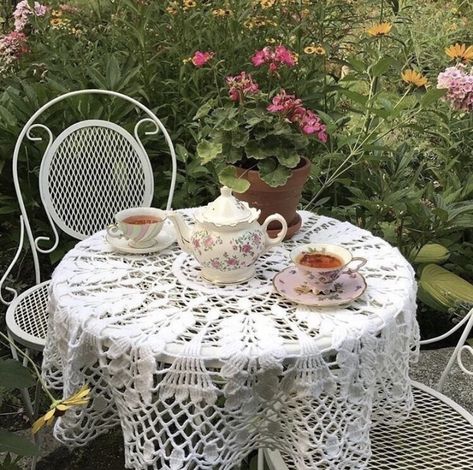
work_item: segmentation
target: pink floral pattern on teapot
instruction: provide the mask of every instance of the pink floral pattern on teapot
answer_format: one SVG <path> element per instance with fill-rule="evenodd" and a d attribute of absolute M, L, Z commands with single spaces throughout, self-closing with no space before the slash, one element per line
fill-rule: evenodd
<path fill-rule="evenodd" d="M 284 218 L 278 214 L 270 215 L 261 226 L 257 220 L 261 211 L 249 207 L 248 203 L 235 200 L 229 188 L 223 187 L 221 191 L 221 196 L 204 208 L 197 211 L 194 226 L 189 226 L 181 215 L 176 212 L 170 212 L 166 215 L 173 223 L 176 229 L 178 241 L 183 250 L 193 255 L 202 267 L 202 276 L 212 282 L 224 284 L 244 281 L 254 276 L 256 270 L 255 265 L 258 258 L 271 247 L 280 243 L 286 234 L 287 230 L 287 224 Z M 280 221 L 282 229 L 276 238 L 272 239 L 268 236 L 266 230 L 271 221 Z"/>

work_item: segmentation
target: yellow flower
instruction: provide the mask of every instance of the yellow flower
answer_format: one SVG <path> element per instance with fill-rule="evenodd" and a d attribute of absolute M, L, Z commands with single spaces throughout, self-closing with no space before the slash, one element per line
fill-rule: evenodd
<path fill-rule="evenodd" d="M 60 10 L 52 10 L 51 15 L 54 17 L 61 17 L 63 14 L 64 13 Z"/>
<path fill-rule="evenodd" d="M 321 55 L 321 56 L 326 54 L 326 50 L 321 46 L 318 46 L 314 44 L 312 44 L 304 48 L 304 53 L 311 55 Z"/>
<path fill-rule="evenodd" d="M 225 9 L 220 8 L 212 10 L 212 12 L 213 16 L 218 17 L 222 17 L 229 16 L 233 13 L 232 12 L 230 9 Z"/>
<path fill-rule="evenodd" d="M 418 72 L 415 71 L 411 69 L 408 69 L 401 73 L 401 76 L 403 80 L 403 81 L 410 85 L 415 85 L 413 86 L 420 87 L 424 86 L 428 83 L 428 79 Z"/>
<path fill-rule="evenodd" d="M 263 9 L 267 9 L 273 7 L 276 2 L 276 0 L 260 0 L 260 5 Z"/>
<path fill-rule="evenodd" d="M 473 46 L 466 46 L 466 44 L 461 44 L 457 43 L 445 49 L 445 53 L 452 59 L 458 59 L 466 61 L 470 61 L 473 60 Z"/>
<path fill-rule="evenodd" d="M 185 10 L 189 9 L 194 8 L 197 6 L 197 2 L 194 0 L 184 0 L 183 2 L 183 6 L 184 10 Z"/>
<path fill-rule="evenodd" d="M 189 57 L 182 59 L 182 63 L 186 64 L 187 63 L 191 62 L 192 61 L 192 57 Z"/>
<path fill-rule="evenodd" d="M 255 28 L 258 28 L 266 26 L 277 26 L 276 22 L 270 19 L 263 16 L 256 16 L 251 18 L 250 18 L 245 21 L 244 24 L 245 27 L 251 30 Z"/>
<path fill-rule="evenodd" d="M 393 25 L 392 24 L 387 22 L 383 22 L 372 26 L 371 28 L 367 29 L 367 33 L 371 36 L 378 37 L 388 35 L 391 30 Z"/>
<path fill-rule="evenodd" d="M 32 429 L 33 435 L 37 432 L 46 424 L 51 425 L 56 416 L 60 416 L 71 407 L 86 405 L 90 399 L 89 395 L 90 391 L 89 386 L 83 385 L 80 390 L 65 400 L 57 400 L 53 402 L 47 413 L 34 422 Z"/>
<path fill-rule="evenodd" d="M 171 15 L 176 15 L 178 13 L 178 9 L 172 6 L 168 6 L 167 8 L 166 6 L 166 12 Z"/>

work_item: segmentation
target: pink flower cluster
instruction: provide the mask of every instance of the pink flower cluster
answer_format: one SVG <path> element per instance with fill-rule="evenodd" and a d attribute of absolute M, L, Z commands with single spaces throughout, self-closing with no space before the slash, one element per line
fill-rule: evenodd
<path fill-rule="evenodd" d="M 271 104 L 267 108 L 268 111 L 274 113 L 278 113 L 282 115 L 291 122 L 297 124 L 302 132 L 307 135 L 314 135 L 323 143 L 327 142 L 328 138 L 325 126 L 318 115 L 312 111 L 305 108 L 301 100 L 295 97 L 295 95 L 288 95 L 285 90 L 281 90 L 273 99 Z"/>
<path fill-rule="evenodd" d="M 276 72 L 280 66 L 284 65 L 290 68 L 296 65 L 297 61 L 297 55 L 284 46 L 280 45 L 273 48 L 269 46 L 265 47 L 261 50 L 257 51 L 250 59 L 255 67 L 259 67 L 263 65 L 268 65 L 269 71 L 272 72 Z"/>
<path fill-rule="evenodd" d="M 245 96 L 257 94 L 260 90 L 258 85 L 253 79 L 251 75 L 243 71 L 241 73 L 235 76 L 227 76 L 226 79 L 227 86 L 229 87 L 229 95 L 231 100 L 237 102 L 241 102 Z"/>
<path fill-rule="evenodd" d="M 198 68 L 199 68 L 203 67 L 206 63 L 214 57 L 215 53 L 207 51 L 207 52 L 196 51 L 191 59 L 192 64 Z"/>
<path fill-rule="evenodd" d="M 44 16 L 47 12 L 48 9 L 47 6 L 43 5 L 36 1 L 32 9 L 28 3 L 28 0 L 21 0 L 16 6 L 13 16 L 15 20 L 15 31 L 19 32 L 23 31 L 28 21 L 29 16 L 33 14 L 36 16 Z"/>
<path fill-rule="evenodd" d="M 458 64 L 457 66 L 448 68 L 443 72 L 438 75 L 437 84 L 437 88 L 442 89 L 447 89 L 446 99 L 454 109 L 464 111 L 473 111 L 473 67 L 468 73 L 466 65 L 462 64 Z"/>
<path fill-rule="evenodd" d="M 25 34 L 21 32 L 13 31 L 10 33 L 0 38 L 0 54 L 6 63 L 11 63 L 15 59 L 30 51 L 27 44 L 27 38 Z"/>

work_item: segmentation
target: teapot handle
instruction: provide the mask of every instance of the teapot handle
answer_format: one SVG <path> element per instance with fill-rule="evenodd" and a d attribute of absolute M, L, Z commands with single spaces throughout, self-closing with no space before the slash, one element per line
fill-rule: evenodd
<path fill-rule="evenodd" d="M 277 213 L 276 213 L 267 217 L 262 226 L 262 228 L 265 234 L 266 242 L 266 246 L 269 247 L 274 246 L 280 243 L 284 238 L 287 232 L 287 223 L 284 217 Z M 270 238 L 267 232 L 267 226 L 273 221 L 279 221 L 282 225 L 282 229 L 275 238 Z"/>

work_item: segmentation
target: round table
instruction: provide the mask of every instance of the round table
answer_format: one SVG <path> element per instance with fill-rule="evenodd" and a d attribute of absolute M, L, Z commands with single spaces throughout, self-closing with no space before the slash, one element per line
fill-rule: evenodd
<path fill-rule="evenodd" d="M 79 243 L 63 259 L 51 277 L 49 333 L 44 354 L 43 373 L 50 386 L 62 390 L 66 398 L 85 383 L 91 384 L 92 396 L 88 407 L 71 409 L 55 423 L 55 436 L 66 444 L 81 445 L 120 423 L 124 435 L 126 468 L 136 469 L 234 469 L 255 448 L 274 448 L 290 456 L 299 469 L 363 469 L 370 457 L 369 429 L 379 421 L 397 422 L 405 418 L 413 405 L 409 376 L 409 363 L 418 353 L 418 328 L 416 320 L 416 285 L 412 268 L 396 249 L 368 232 L 344 222 L 302 211 L 303 227 L 293 239 L 271 250 L 257 261 L 257 277 L 241 285 L 218 287 L 201 279 L 197 262 L 175 244 L 158 254 L 127 255 L 114 252 L 102 231 Z M 290 264 L 288 253 L 297 243 L 326 242 L 342 245 L 369 261 L 361 271 L 369 286 L 361 297 L 348 306 L 322 309 L 293 304 L 275 292 L 271 281 L 276 273 Z M 182 211 L 191 222 L 192 209 Z"/>

